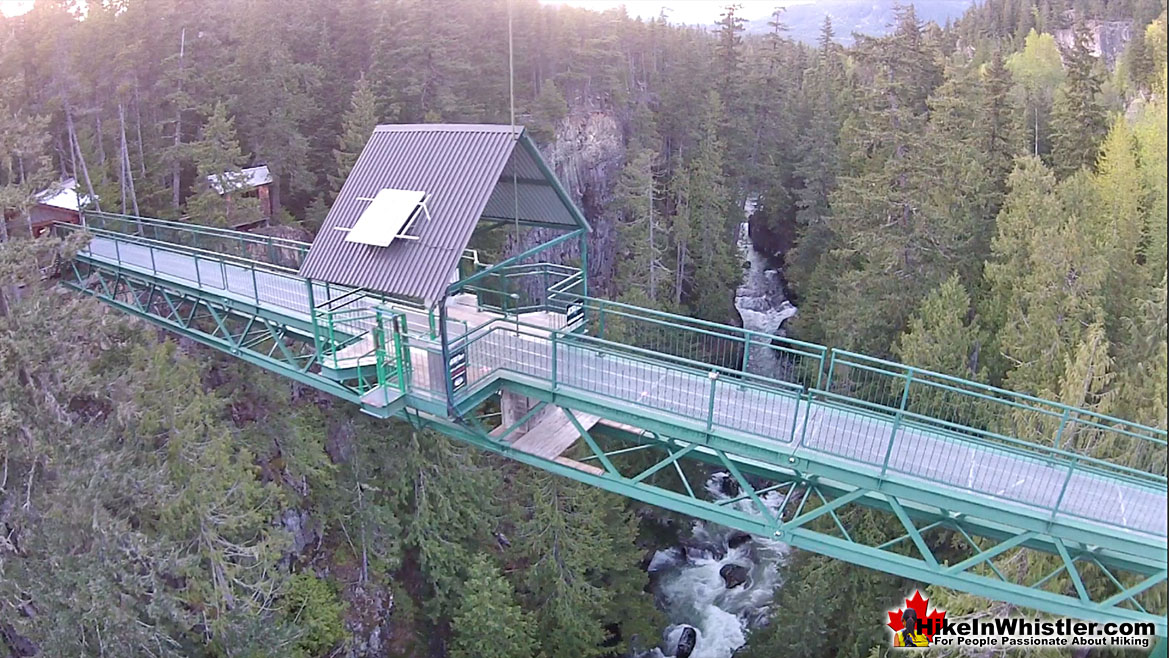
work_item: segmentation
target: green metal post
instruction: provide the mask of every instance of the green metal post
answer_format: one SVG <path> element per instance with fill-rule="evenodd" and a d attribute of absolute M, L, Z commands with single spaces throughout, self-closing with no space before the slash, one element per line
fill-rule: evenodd
<path fill-rule="evenodd" d="M 202 289 L 201 280 L 201 275 L 199 267 L 198 254 L 196 253 L 192 253 L 195 270 L 197 286 L 200 290 Z"/>
<path fill-rule="evenodd" d="M 598 304 L 599 308 L 598 338 L 604 338 L 605 320 L 605 305 L 603 301 Z"/>
<path fill-rule="evenodd" d="M 399 390 L 406 393 L 410 384 L 408 380 L 412 370 L 412 364 L 410 360 L 408 342 L 408 333 L 405 316 L 396 312 L 393 324 L 396 360 L 396 374 L 399 384 Z"/>
<path fill-rule="evenodd" d="M 588 249 L 587 232 L 581 232 L 580 239 L 581 266 L 582 284 L 582 296 L 588 298 Z"/>
<path fill-rule="evenodd" d="M 741 369 L 743 372 L 747 372 L 749 361 L 749 350 L 750 344 L 749 333 L 744 329 L 743 336 L 743 348 L 744 350 Z"/>
<path fill-rule="evenodd" d="M 551 342 L 551 378 L 552 390 L 554 391 L 558 390 L 558 385 L 557 381 L 558 369 L 557 363 L 558 359 L 558 344 L 557 337 L 558 331 L 552 331 L 550 336 Z"/>
<path fill-rule="evenodd" d="M 893 446 L 894 441 L 899 430 L 903 415 L 906 409 L 908 397 L 913 379 L 914 370 L 910 368 L 907 375 L 905 385 L 898 412 L 895 417 L 889 441 L 884 458 L 881 473 L 881 478 L 885 477 Z"/>
<path fill-rule="evenodd" d="M 382 311 L 379 309 L 375 309 L 374 347 L 375 355 L 376 373 L 379 387 L 386 387 L 385 362 L 386 351 L 384 346 L 385 338 L 382 316 Z"/>
<path fill-rule="evenodd" d="M 1068 467 L 1068 472 L 1062 485 L 1060 493 L 1055 504 L 1052 509 L 1051 518 L 1053 521 L 1056 516 L 1064 498 L 1076 466 L 1076 459 L 1074 456 Z"/>
<path fill-rule="evenodd" d="M 333 365 L 335 368 L 337 364 L 336 357 L 336 345 L 334 325 L 333 311 L 327 310 L 325 312 L 327 319 L 328 337 L 331 354 L 333 358 Z"/>
<path fill-rule="evenodd" d="M 718 371 L 710 371 L 708 375 L 710 382 L 710 387 L 708 411 L 706 427 L 706 431 L 708 434 L 712 431 L 713 425 L 713 416 L 715 405 L 715 401 L 716 387 L 718 379 Z"/>
<path fill-rule="evenodd" d="M 155 249 L 150 246 L 149 251 L 151 259 L 152 273 L 153 274 L 157 275 L 157 269 L 155 259 Z"/>
<path fill-rule="evenodd" d="M 251 265 L 251 272 L 253 284 L 253 288 L 254 294 L 256 301 L 257 306 L 261 305 L 260 304 L 260 299 L 258 293 L 258 286 L 256 278 L 256 273 L 255 264 L 254 261 Z M 225 276 L 224 284 L 225 290 L 227 286 L 226 278 Z"/>
<path fill-rule="evenodd" d="M 1059 449 L 1061 446 L 1062 435 L 1070 415 L 1071 409 L 1067 407 L 1062 415 L 1060 424 L 1054 442 L 1054 448 Z"/>
<path fill-rule="evenodd" d="M 319 362 L 321 358 L 321 348 L 318 324 L 318 316 L 314 302 L 313 279 L 306 279 L 307 292 L 308 298 L 310 319 L 312 324 L 312 328 L 315 354 L 315 359 Z"/>

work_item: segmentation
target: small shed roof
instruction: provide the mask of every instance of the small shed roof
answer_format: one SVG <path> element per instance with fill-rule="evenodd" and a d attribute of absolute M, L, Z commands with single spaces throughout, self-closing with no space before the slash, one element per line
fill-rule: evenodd
<path fill-rule="evenodd" d="M 272 183 L 272 177 L 267 165 L 265 165 L 241 169 L 243 176 L 241 177 L 242 189 L 251 189 Z M 224 193 L 219 176 L 215 175 L 211 175 L 207 177 L 209 185 L 220 194 Z"/>
<path fill-rule="evenodd" d="M 67 178 L 59 183 L 38 193 L 35 198 L 37 204 L 77 211 L 87 202 L 88 198 L 80 195 L 76 191 L 77 183 L 75 178 Z"/>
<path fill-rule="evenodd" d="M 342 187 L 300 269 L 301 276 L 421 300 L 429 306 L 441 298 L 480 218 L 513 222 L 517 201 L 521 223 L 575 230 L 588 227 L 519 126 L 473 124 L 378 125 Z M 417 219 L 410 233 L 419 239 L 395 239 L 387 248 L 345 241 L 346 231 L 354 226 L 372 198 L 382 189 L 425 191 L 428 216 Z M 518 194 L 512 193 L 513 168 Z"/>

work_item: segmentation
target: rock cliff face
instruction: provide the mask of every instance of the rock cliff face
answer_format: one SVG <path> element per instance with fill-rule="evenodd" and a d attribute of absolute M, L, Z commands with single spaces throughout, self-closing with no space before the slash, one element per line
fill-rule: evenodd
<path fill-rule="evenodd" d="M 616 183 L 625 159 L 625 144 L 621 122 L 612 113 L 598 110 L 575 110 L 556 127 L 554 142 L 541 146 L 541 152 L 575 202 L 583 211 L 593 230 L 589 240 L 588 268 L 591 291 L 597 293 L 610 292 L 615 262 L 616 238 L 615 216 L 605 211 L 613 196 Z"/>
<path fill-rule="evenodd" d="M 1088 21 L 1087 26 L 1092 36 L 1092 51 L 1094 56 L 1102 58 L 1109 69 L 1113 69 L 1118 59 L 1123 52 L 1127 44 L 1132 37 L 1133 25 L 1131 21 Z M 1073 46 L 1074 38 L 1074 31 L 1070 28 L 1056 30 L 1053 35 L 1061 49 L 1067 49 Z"/>

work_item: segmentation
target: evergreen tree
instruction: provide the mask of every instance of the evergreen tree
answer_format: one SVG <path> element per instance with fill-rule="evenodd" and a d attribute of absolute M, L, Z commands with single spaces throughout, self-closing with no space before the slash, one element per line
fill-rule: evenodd
<path fill-rule="evenodd" d="M 1099 99 L 1102 81 L 1095 70 L 1096 59 L 1091 53 L 1092 35 L 1083 24 L 1077 24 L 1072 45 L 1064 54 L 1067 76 L 1055 97 L 1052 113 L 1052 162 L 1057 174 L 1064 176 L 1069 175 L 1082 167 L 1090 167 L 1094 164 L 1100 143 L 1107 130 L 1107 115 Z"/>
<path fill-rule="evenodd" d="M 9 240 L 10 221 L 8 215 L 12 216 L 11 229 L 16 229 L 28 220 L 27 210 L 35 201 L 34 195 L 48 188 L 52 180 L 53 172 L 48 152 L 47 117 L 29 116 L 10 104 L 18 85 L 19 78 L 0 79 L 0 216 L 0 243 Z"/>
<path fill-rule="evenodd" d="M 513 588 L 488 560 L 479 555 L 469 564 L 463 594 L 451 621 L 453 636 L 450 647 L 450 655 L 454 658 L 530 658 L 535 655 L 538 645 L 532 619 L 515 601 Z"/>
<path fill-rule="evenodd" d="M 373 133 L 374 129 L 379 122 L 377 109 L 378 101 L 372 86 L 365 78 L 360 78 L 354 88 L 350 107 L 342 119 L 342 133 L 339 139 L 339 148 L 332 150 L 338 173 L 329 176 L 333 196 L 337 194 L 355 163 L 362 149 Z"/>
<path fill-rule="evenodd" d="M 1000 50 L 996 50 L 991 59 L 983 68 L 978 86 L 979 94 L 979 111 L 975 125 L 983 137 L 976 146 L 985 159 L 988 174 L 995 185 L 995 194 L 1001 198 L 1006 192 L 1006 180 L 1014 165 L 1015 158 L 1027 151 L 1024 141 L 1021 107 L 1011 93 L 1013 79 Z M 1001 202 L 992 207 L 996 215 Z"/>
<path fill-rule="evenodd" d="M 629 303 L 660 308 L 669 297 L 672 269 L 666 259 L 669 236 L 662 211 L 657 207 L 660 196 L 654 170 L 654 152 L 644 148 L 633 153 L 618 182 L 614 201 L 624 220 L 618 229 L 624 253 L 617 265 L 615 288 L 620 291 L 619 300 Z"/>
<path fill-rule="evenodd" d="M 568 114 L 568 105 L 554 82 L 549 81 L 541 86 L 540 92 L 533 102 L 532 108 L 533 124 L 528 128 L 534 139 L 541 143 L 550 142 L 555 136 L 555 132 L 558 125 Z"/>
<path fill-rule="evenodd" d="M 724 174 L 725 146 L 719 136 L 720 118 L 724 112 L 721 100 L 716 92 L 709 92 L 703 110 L 700 137 L 680 184 L 674 189 L 678 199 L 673 228 L 676 252 L 675 283 L 675 304 L 682 303 L 684 290 L 686 304 L 697 317 L 714 320 L 729 317 L 739 270 L 732 248 L 732 238 L 738 225 L 733 219 L 731 192 L 726 183 Z"/>
<path fill-rule="evenodd" d="M 226 226 L 250 221 L 259 218 L 259 208 L 255 200 L 243 198 L 242 193 L 246 188 L 247 178 L 241 168 L 247 164 L 247 160 L 242 153 L 236 135 L 234 119 L 227 116 L 226 106 L 220 102 L 215 104 L 203 127 L 200 140 L 190 147 L 196 170 L 195 193 L 187 202 L 187 209 L 191 220 L 197 223 L 214 226 Z"/>
<path fill-rule="evenodd" d="M 718 23 L 717 38 L 714 49 L 714 78 L 713 90 L 718 94 L 723 111 L 719 119 L 719 138 L 730 155 L 722 164 L 727 177 L 736 183 L 745 172 L 738 163 L 749 161 L 749 147 L 747 137 L 750 133 L 750 127 L 747 121 L 748 112 L 743 70 L 743 45 L 744 19 L 738 14 L 742 7 L 737 4 L 727 4 Z"/>
<path fill-rule="evenodd" d="M 606 626 L 627 629 L 620 636 L 626 640 L 636 632 L 645 630 L 644 621 L 656 619 L 651 600 L 644 592 L 645 574 L 632 567 L 636 559 L 622 552 L 635 535 L 633 519 L 611 495 L 594 488 L 541 471 L 532 470 L 524 474 L 523 509 L 516 528 L 515 548 L 526 568 L 517 574 L 517 589 L 520 596 L 536 614 L 536 623 L 544 656 L 600 657 L 622 650 L 607 633 Z"/>
<path fill-rule="evenodd" d="M 969 379 L 979 379 L 979 353 L 981 349 L 980 330 L 976 320 L 971 320 L 971 300 L 958 275 L 954 274 L 937 289 L 926 296 L 908 322 L 906 330 L 900 337 L 893 351 L 902 362 L 925 369 Z"/>
<path fill-rule="evenodd" d="M 1026 109 L 1026 124 L 1032 155 L 1046 155 L 1050 149 L 1049 127 L 1051 108 L 1056 89 L 1064 79 L 1064 71 L 1058 46 L 1051 34 L 1041 34 L 1032 29 L 1027 35 L 1023 50 L 1008 57 L 1005 63 L 1017 85 L 1017 92 L 1020 102 Z"/>

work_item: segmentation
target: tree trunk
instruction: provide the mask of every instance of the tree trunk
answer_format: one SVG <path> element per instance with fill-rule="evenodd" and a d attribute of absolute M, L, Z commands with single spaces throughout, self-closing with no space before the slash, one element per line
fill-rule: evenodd
<path fill-rule="evenodd" d="M 175 210 L 179 209 L 181 201 L 181 161 L 178 156 L 182 135 L 182 109 L 181 105 L 175 109 L 174 148 L 174 161 L 172 165 L 172 205 Z M 182 75 L 185 50 L 185 26 L 181 32 L 180 42 L 178 98 L 181 99 L 182 93 Z"/>
<path fill-rule="evenodd" d="M 656 256 L 655 229 L 653 214 L 653 192 L 652 165 L 650 168 L 650 180 L 648 192 L 648 227 L 649 255 L 649 298 L 652 303 L 656 302 L 657 279 Z"/>
<path fill-rule="evenodd" d="M 83 154 L 76 136 L 75 128 L 70 107 L 66 103 L 65 112 L 67 129 L 75 159 L 75 176 L 78 165 L 85 181 L 90 200 L 98 211 L 101 212 L 100 203 L 93 186 Z"/>
<path fill-rule="evenodd" d="M 119 102 L 119 118 L 121 130 L 121 156 L 123 176 L 123 205 L 125 205 L 125 198 L 127 191 L 127 187 L 133 210 L 136 216 L 140 215 L 134 184 L 132 169 L 132 165 L 128 150 L 128 143 L 126 135 L 125 113 L 123 104 Z"/>
<path fill-rule="evenodd" d="M 272 182 L 270 186 L 270 196 L 269 201 L 271 212 L 270 216 L 275 214 L 281 206 L 281 177 L 277 171 L 270 166 Z"/>
<path fill-rule="evenodd" d="M 99 163 L 102 167 L 101 171 L 102 175 L 102 182 L 105 183 L 105 166 L 107 162 L 106 154 L 104 150 L 103 129 L 101 121 L 101 112 L 100 107 L 95 114 L 96 131 L 95 140 L 99 159 Z"/>
<path fill-rule="evenodd" d="M 140 172 L 144 179 L 147 174 L 145 165 L 144 148 L 141 125 L 140 97 L 137 78 L 135 75 L 134 100 L 135 118 L 137 142 L 137 147 L 139 158 Z"/>

